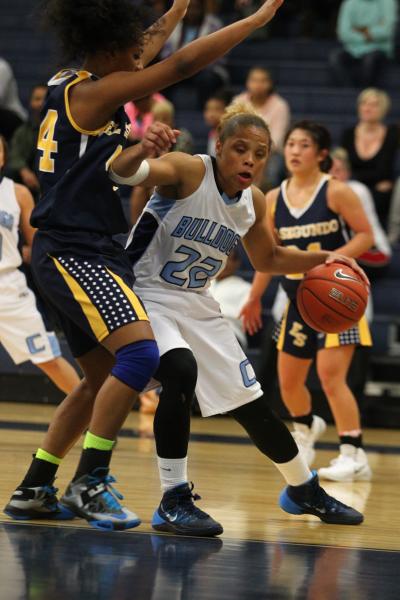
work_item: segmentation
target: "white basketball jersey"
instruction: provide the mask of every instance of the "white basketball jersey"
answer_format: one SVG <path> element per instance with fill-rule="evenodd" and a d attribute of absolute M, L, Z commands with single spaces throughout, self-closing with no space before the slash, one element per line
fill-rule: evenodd
<path fill-rule="evenodd" d="M 211 282 L 225 266 L 228 255 L 255 222 L 255 216 L 251 188 L 244 190 L 239 200 L 231 202 L 220 194 L 215 181 L 211 157 L 204 155 L 199 155 L 206 167 L 205 175 L 198 189 L 187 198 L 175 200 L 162 197 L 155 191 L 145 208 L 128 241 L 127 248 L 132 261 L 136 280 L 134 288 L 162 288 L 172 290 L 179 289 L 192 292 L 204 292 Z"/>
<path fill-rule="evenodd" d="M 0 183 L 0 274 L 13 270 L 19 266 L 22 261 L 21 256 L 18 250 L 18 234 L 20 218 L 20 207 L 17 200 L 15 192 L 15 185 L 13 181 L 4 176 Z"/>

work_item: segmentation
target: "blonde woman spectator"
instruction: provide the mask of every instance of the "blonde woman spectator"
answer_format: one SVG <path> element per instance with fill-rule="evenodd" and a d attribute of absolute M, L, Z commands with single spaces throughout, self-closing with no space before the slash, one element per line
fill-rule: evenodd
<path fill-rule="evenodd" d="M 268 163 L 266 174 L 270 187 L 279 185 L 284 173 L 284 164 L 282 152 L 285 135 L 290 123 L 290 110 L 288 102 L 274 90 L 274 83 L 269 71 L 258 66 L 251 69 L 247 75 L 246 86 L 246 91 L 235 97 L 233 101 L 241 103 L 249 103 L 257 113 L 265 120 L 269 127 L 273 144 L 273 150 Z"/>
<path fill-rule="evenodd" d="M 344 131 L 340 145 L 347 150 L 353 176 L 357 180 L 367 185 L 372 194 L 378 216 L 385 229 L 386 225 L 394 182 L 394 173 L 396 156 L 399 142 L 399 132 L 396 125 L 387 125 L 384 121 L 391 104 L 389 96 L 384 91 L 374 88 L 367 88 L 361 92 L 357 100 L 358 116 L 358 124 Z"/>

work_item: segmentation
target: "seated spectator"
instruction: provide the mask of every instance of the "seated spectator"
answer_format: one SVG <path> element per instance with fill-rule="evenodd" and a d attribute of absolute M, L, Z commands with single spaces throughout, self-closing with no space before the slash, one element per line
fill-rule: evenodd
<path fill-rule="evenodd" d="M 273 80 L 269 71 L 262 67 L 257 66 L 251 69 L 247 75 L 246 84 L 246 91 L 240 94 L 234 98 L 234 102 L 249 103 L 253 108 L 266 122 L 270 129 L 273 146 L 271 155 L 268 161 L 266 172 L 265 174 L 268 181 L 267 186 L 263 185 L 262 187 L 274 187 L 279 185 L 284 175 L 284 162 L 282 153 L 284 140 L 285 135 L 290 123 L 290 109 L 286 100 L 275 92 Z"/>
<path fill-rule="evenodd" d="M 338 148 L 332 151 L 331 156 L 333 163 L 330 172 L 335 178 L 347 184 L 356 194 L 360 200 L 371 226 L 374 238 L 374 246 L 358 258 L 358 262 L 360 262 L 364 268 L 368 268 L 368 275 L 374 274 L 375 269 L 386 266 L 390 261 L 392 252 L 388 238 L 379 221 L 375 208 L 373 198 L 370 191 L 366 185 L 352 178 L 351 169 L 347 151 L 343 148 Z"/>
<path fill-rule="evenodd" d="M 234 249 L 229 256 L 224 270 L 211 282 L 210 291 L 220 305 L 222 315 L 228 320 L 239 342 L 243 348 L 247 348 L 247 340 L 246 335 L 243 330 L 242 323 L 239 314 L 249 295 L 251 284 L 235 274 L 240 267 L 241 261 L 238 250 Z"/>
<path fill-rule="evenodd" d="M 215 156 L 215 147 L 217 135 L 217 127 L 226 107 L 230 103 L 231 95 L 227 92 L 221 90 L 209 97 L 205 105 L 203 113 L 203 117 L 206 124 L 210 129 L 208 134 L 207 153 L 211 156 Z"/>
<path fill-rule="evenodd" d="M 387 221 L 394 181 L 395 164 L 399 141 L 399 134 L 397 126 L 384 124 L 384 120 L 390 108 L 390 97 L 384 92 L 374 88 L 368 88 L 359 95 L 357 102 L 359 119 L 356 125 L 344 131 L 340 145 L 347 150 L 353 176 L 357 180 L 365 184 L 370 190 L 374 199 L 375 207 L 382 226 L 386 229 Z"/>
<path fill-rule="evenodd" d="M 34 205 L 32 197 L 27 187 L 15 183 L 7 177 L 3 176 L 3 170 L 7 160 L 7 145 L 4 137 L 0 136 L 0 236 L 2 251 L 0 265 L 0 341 L 16 365 L 29 360 L 45 373 L 59 389 L 68 395 L 79 383 L 79 377 L 71 365 L 62 357 L 58 341 L 54 332 L 48 332 L 37 309 L 34 295 L 27 285 L 25 277 L 19 268 L 22 262 L 22 258 L 18 248 L 20 229 L 26 243 L 22 249 L 23 259 L 29 263 L 32 243 L 35 231 L 30 224 L 30 217 Z"/>
<path fill-rule="evenodd" d="M 178 24 L 165 45 L 161 53 L 161 58 L 165 58 L 197 38 L 205 36 L 220 29 L 223 25 L 222 21 L 215 13 L 216 9 L 214 0 L 191 0 L 184 18 Z M 224 65 L 225 61 L 224 56 L 217 61 L 210 65 L 194 76 L 186 80 L 186 82 L 191 82 L 196 89 L 198 98 L 198 108 L 203 109 L 206 100 L 217 90 L 228 83 L 229 78 L 228 73 Z M 178 84 L 169 88 L 165 91 L 166 95 L 173 101 L 178 89 Z"/>
<path fill-rule="evenodd" d="M 168 99 L 154 104 L 152 110 L 153 117 L 154 121 L 158 121 L 168 125 L 171 129 L 175 129 L 175 110 L 173 105 Z M 194 149 L 194 144 L 192 135 L 186 128 L 179 128 L 180 133 L 176 142 L 170 150 L 192 154 Z"/>
<path fill-rule="evenodd" d="M 11 177 L 16 181 L 22 183 L 27 186 L 35 198 L 39 191 L 39 184 L 35 165 L 37 140 L 40 122 L 40 114 L 47 92 L 47 86 L 44 84 L 39 84 L 34 86 L 31 92 L 29 108 L 30 112 L 28 120 L 17 128 L 14 133 L 10 143 L 10 157 L 8 167 L 8 171 Z"/>
<path fill-rule="evenodd" d="M 341 85 L 366 87 L 375 85 L 383 66 L 394 54 L 396 20 L 397 16 L 397 5 L 396 0 L 344 0 L 339 10 L 337 30 L 338 38 L 343 47 L 333 51 L 330 57 L 330 64 L 335 83 Z"/>
<path fill-rule="evenodd" d="M 19 98 L 17 84 L 11 67 L 6 60 L 0 57 L 0 135 L 3 135 L 8 142 L 11 139 L 12 135 L 17 127 L 26 119 L 27 115 L 23 107 Z"/>
<path fill-rule="evenodd" d="M 147 96 L 138 100 L 127 103 L 124 107 L 131 124 L 131 129 L 129 139 L 132 142 L 136 142 L 142 139 L 144 134 L 148 128 L 154 121 L 154 116 L 152 112 L 152 109 L 156 103 L 166 100 L 165 98 L 161 93 L 156 93 L 149 96 Z"/>
<path fill-rule="evenodd" d="M 396 244 L 400 242 L 400 177 L 398 177 L 394 186 L 391 200 L 391 204 L 388 219 L 387 229 L 388 233 L 388 238 L 391 244 Z"/>

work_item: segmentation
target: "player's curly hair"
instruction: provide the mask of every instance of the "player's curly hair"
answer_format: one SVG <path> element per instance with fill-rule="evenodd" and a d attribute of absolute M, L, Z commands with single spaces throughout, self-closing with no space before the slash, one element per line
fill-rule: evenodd
<path fill-rule="evenodd" d="M 67 60 L 80 59 L 87 55 L 100 51 L 112 52 L 125 49 L 131 46 L 137 46 L 139 51 L 143 44 L 144 36 L 145 20 L 149 13 L 145 8 L 135 6 L 131 0 L 42 0 L 42 20 L 45 27 L 54 31 L 61 42 L 63 53 Z"/>
<path fill-rule="evenodd" d="M 255 111 L 250 104 L 246 103 L 234 102 L 228 106 L 227 106 L 221 118 L 217 128 L 217 132 L 220 140 L 223 143 L 228 138 L 235 134 L 239 127 L 250 127 L 252 126 L 263 129 L 267 133 L 268 139 L 268 154 L 271 151 L 272 141 L 270 130 L 264 119 L 259 115 Z"/>

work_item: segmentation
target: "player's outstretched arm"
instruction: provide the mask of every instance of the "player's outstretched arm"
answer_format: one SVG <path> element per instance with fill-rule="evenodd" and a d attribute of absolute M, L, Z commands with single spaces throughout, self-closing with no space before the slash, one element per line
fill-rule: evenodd
<path fill-rule="evenodd" d="M 193 75 L 238 44 L 254 31 L 269 22 L 274 16 L 279 7 L 283 4 L 284 0 L 266 0 L 258 10 L 253 14 L 211 34 L 197 39 L 161 62 L 136 72 L 115 72 L 96 81 L 88 81 L 76 87 L 72 96 L 74 117 L 82 128 L 92 130 L 104 125 L 114 113 L 117 108 L 129 101 L 149 95 Z"/>
<path fill-rule="evenodd" d="M 256 219 L 255 223 L 243 239 L 244 247 L 255 270 L 263 272 L 269 272 L 275 274 L 287 274 L 305 272 L 316 266 L 325 262 L 340 262 L 349 266 L 357 272 L 368 283 L 368 279 L 363 270 L 359 267 L 354 259 L 346 257 L 340 254 L 324 251 L 315 252 L 298 250 L 277 245 L 271 232 L 268 222 L 265 198 L 259 190 L 253 190 L 253 196 Z"/>
<path fill-rule="evenodd" d="M 183 19 L 186 13 L 190 0 L 174 0 L 173 4 L 169 10 L 154 24 L 146 31 L 146 43 L 142 52 L 141 59 L 143 66 L 147 66 L 158 54 L 168 39 L 178 23 Z"/>

